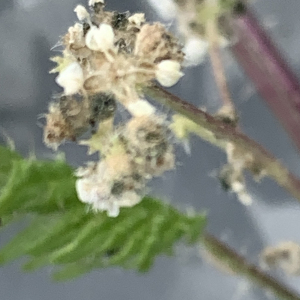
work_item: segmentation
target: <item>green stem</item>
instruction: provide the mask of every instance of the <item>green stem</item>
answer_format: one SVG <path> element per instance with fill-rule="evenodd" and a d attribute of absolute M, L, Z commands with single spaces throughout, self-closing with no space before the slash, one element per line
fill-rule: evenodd
<path fill-rule="evenodd" d="M 228 246 L 209 234 L 205 234 L 203 241 L 204 245 L 211 255 L 221 262 L 224 267 L 228 268 L 237 274 L 242 275 L 246 277 L 250 280 L 256 283 L 262 287 L 267 289 L 273 292 L 277 296 L 282 299 L 289 300 L 300 300 L 300 296 L 296 293 L 280 282 L 268 275 L 264 273 L 257 267 L 248 263 L 244 258 L 228 247 Z"/>
<path fill-rule="evenodd" d="M 229 107 L 234 114 L 235 110 L 234 104 L 231 98 L 225 74 L 225 70 L 222 62 L 220 48 L 220 36 L 218 28 L 218 15 L 214 15 L 213 17 L 208 18 L 205 24 L 205 31 L 209 46 L 209 53 L 213 74 L 215 78 L 215 81 L 219 91 L 223 105 Z M 206 0 L 206 6 L 212 8 L 212 10 L 218 6 L 218 2 L 215 0 Z"/>
<path fill-rule="evenodd" d="M 147 87 L 144 89 L 145 93 L 152 97 L 162 104 L 167 106 L 186 117 L 197 124 L 202 128 L 210 132 L 217 140 L 229 142 L 233 143 L 236 147 L 246 155 L 251 155 L 255 160 L 254 164 L 248 168 L 253 171 L 254 167 L 259 171 L 263 171 L 265 175 L 270 177 L 300 201 L 300 180 L 293 174 L 270 153 L 259 144 L 240 132 L 236 129 L 212 116 L 198 108 L 174 95 L 153 83 L 152 85 Z"/>

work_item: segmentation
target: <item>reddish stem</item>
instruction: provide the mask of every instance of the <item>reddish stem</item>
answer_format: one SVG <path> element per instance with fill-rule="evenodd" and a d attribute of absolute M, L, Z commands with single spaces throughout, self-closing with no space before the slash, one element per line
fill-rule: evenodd
<path fill-rule="evenodd" d="M 298 80 L 278 51 L 268 35 L 264 30 L 255 17 L 247 8 L 244 13 L 235 18 L 232 25 L 232 28 L 238 40 L 232 47 L 233 52 L 240 64 L 244 69 L 246 73 L 251 79 L 259 92 L 279 119 L 292 139 L 300 152 L 300 86 Z"/>

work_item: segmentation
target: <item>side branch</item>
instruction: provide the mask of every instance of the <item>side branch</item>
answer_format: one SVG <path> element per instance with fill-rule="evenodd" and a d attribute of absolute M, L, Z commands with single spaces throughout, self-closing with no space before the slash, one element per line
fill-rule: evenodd
<path fill-rule="evenodd" d="M 243 275 L 252 281 L 265 288 L 273 292 L 274 294 L 282 299 L 291 300 L 300 300 L 300 296 L 295 292 L 291 290 L 280 282 L 268 275 L 264 273 L 257 267 L 248 263 L 244 258 L 228 247 L 228 246 L 209 234 L 205 234 L 203 242 L 209 253 L 215 257 L 227 268 L 238 274 Z"/>
<path fill-rule="evenodd" d="M 206 28 L 206 34 L 209 44 L 209 52 L 212 68 L 213 74 L 215 78 L 216 84 L 218 88 L 224 106 L 226 106 L 234 112 L 235 110 L 228 87 L 224 68 L 221 57 L 220 44 L 220 37 L 218 31 L 217 18 L 209 18 L 206 23 L 205 30 Z"/>
<path fill-rule="evenodd" d="M 159 86 L 153 83 L 152 85 L 147 87 L 144 89 L 145 93 L 152 97 L 164 105 L 183 115 L 204 129 L 212 133 L 217 140 L 231 142 L 244 153 L 252 155 L 255 159 L 255 166 L 258 171 L 264 171 L 265 174 L 277 182 L 281 186 L 293 195 L 297 199 L 300 201 L 300 180 L 294 175 L 270 153 L 259 144 L 237 130 L 196 107 L 165 90 Z"/>

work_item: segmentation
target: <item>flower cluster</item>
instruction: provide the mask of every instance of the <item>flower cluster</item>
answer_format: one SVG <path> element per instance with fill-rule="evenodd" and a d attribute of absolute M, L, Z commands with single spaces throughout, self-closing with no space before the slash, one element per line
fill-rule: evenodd
<path fill-rule="evenodd" d="M 174 168 L 175 164 L 175 158 L 170 140 L 170 134 L 166 125 L 164 118 L 156 116 L 142 116 L 129 119 L 128 123 L 122 125 L 108 133 L 109 126 L 106 126 L 105 131 L 99 130 L 93 142 L 93 149 L 101 151 L 102 157 L 102 161 L 95 163 L 90 163 L 87 167 L 79 169 L 77 173 L 78 178 L 76 186 L 80 200 L 90 204 L 94 210 L 106 210 L 110 216 L 117 216 L 119 212 L 119 207 L 128 206 L 132 206 L 140 202 L 142 197 L 145 193 L 147 181 L 154 176 L 159 176 L 164 172 Z"/>
<path fill-rule="evenodd" d="M 143 13 L 134 14 L 105 11 L 104 0 L 89 0 L 90 12 L 82 5 L 78 5 L 75 9 L 79 22 L 69 28 L 67 33 L 62 39 L 64 49 L 61 56 L 52 58 L 58 65 L 52 72 L 59 72 L 56 81 L 64 90 L 63 95 L 49 106 L 49 112 L 46 116 L 46 125 L 44 129 L 44 143 L 55 149 L 66 140 L 74 141 L 92 127 L 93 136 L 88 140 L 79 142 L 89 146 L 90 152 L 100 151 L 101 161 L 88 164 L 86 168 L 80 168 L 77 173 L 78 178 L 76 186 L 80 200 L 91 205 L 97 211 L 107 211 L 110 216 L 118 216 L 120 206 L 133 206 L 140 201 L 146 189 L 146 182 L 154 176 L 159 176 L 164 172 L 174 168 L 175 162 L 170 132 L 165 117 L 157 113 L 156 108 L 143 98 L 141 87 L 148 84 L 155 79 L 166 88 L 172 86 L 182 77 L 181 66 L 184 56 L 180 43 L 159 23 L 148 24 Z M 119 103 L 132 115 L 126 124 L 114 125 L 114 118 Z"/>
<path fill-rule="evenodd" d="M 235 10 L 239 1 L 233 0 L 167 0 L 163 1 L 157 0 L 148 0 L 155 10 L 166 20 L 176 20 L 178 31 L 184 41 L 185 63 L 186 66 L 198 65 L 203 61 L 208 51 L 209 44 L 206 31 L 207 21 L 215 19 L 218 29 L 218 35 L 220 46 L 226 46 L 231 35 L 224 25 L 226 17 L 233 10 Z"/>
<path fill-rule="evenodd" d="M 58 84 L 62 86 L 66 95 L 81 93 L 93 94 L 101 92 L 112 92 L 122 104 L 127 106 L 128 102 L 138 101 L 139 97 L 136 91 L 136 86 L 146 83 L 155 78 L 164 86 L 173 86 L 183 74 L 180 70 L 180 64 L 183 59 L 183 53 L 180 45 L 174 37 L 159 23 L 150 24 L 145 22 L 144 14 L 139 13 L 131 16 L 127 13 L 109 12 L 105 11 L 103 2 L 99 1 L 91 5 L 92 11 L 91 15 L 83 6 L 79 5 L 75 8 L 78 18 L 81 22 L 69 28 L 68 32 L 62 40 L 66 48 L 62 57 L 56 59 L 60 65 L 53 71 L 59 71 L 59 75 L 56 80 Z"/>

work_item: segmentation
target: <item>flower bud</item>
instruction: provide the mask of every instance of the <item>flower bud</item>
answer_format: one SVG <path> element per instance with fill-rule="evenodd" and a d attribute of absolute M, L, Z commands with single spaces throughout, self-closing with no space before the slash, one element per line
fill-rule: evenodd
<path fill-rule="evenodd" d="M 199 64 L 204 60 L 208 50 L 208 42 L 200 38 L 196 37 L 191 37 L 186 40 L 185 45 L 183 50 L 185 54 L 185 66 L 195 66 Z"/>
<path fill-rule="evenodd" d="M 113 48 L 114 44 L 114 34 L 113 30 L 111 26 L 105 23 L 101 24 L 99 28 L 96 26 L 92 26 L 88 32 L 86 36 L 86 44 L 89 49 L 96 51 L 100 51 L 104 52 L 108 50 Z"/>
<path fill-rule="evenodd" d="M 145 14 L 143 13 L 137 13 L 128 18 L 128 21 L 132 24 L 137 25 L 135 26 L 140 27 L 143 22 L 144 24 L 145 20 Z"/>
<path fill-rule="evenodd" d="M 93 6 L 98 3 L 104 4 L 104 0 L 89 0 L 89 6 Z"/>
<path fill-rule="evenodd" d="M 81 67 L 79 63 L 75 62 L 73 62 L 60 72 L 56 79 L 57 84 L 58 84 L 65 89 L 64 90 L 65 95 L 71 95 L 76 93 L 80 90 L 82 86 L 84 81 L 83 72 Z"/>
<path fill-rule="evenodd" d="M 177 83 L 180 78 L 184 75 L 180 70 L 180 63 L 174 60 L 163 60 L 157 65 L 156 76 L 157 81 L 163 86 L 168 87 L 170 87 Z"/>
<path fill-rule="evenodd" d="M 160 16 L 162 18 L 166 21 L 171 21 L 171 20 L 176 18 L 177 14 L 177 6 L 174 0 L 163 0 L 165 1 L 157 0 L 148 0 L 148 1 L 150 4 Z"/>
<path fill-rule="evenodd" d="M 77 15 L 77 19 L 78 17 L 79 21 L 83 21 L 84 20 L 89 19 L 90 16 L 88 12 L 85 7 L 81 5 L 77 5 L 75 9 L 74 10 L 74 11 Z"/>
<path fill-rule="evenodd" d="M 140 100 L 135 101 L 131 103 L 127 106 L 128 111 L 134 116 L 136 117 L 143 116 L 147 116 L 154 115 L 155 111 L 155 109 L 148 101 L 139 99 Z"/>

